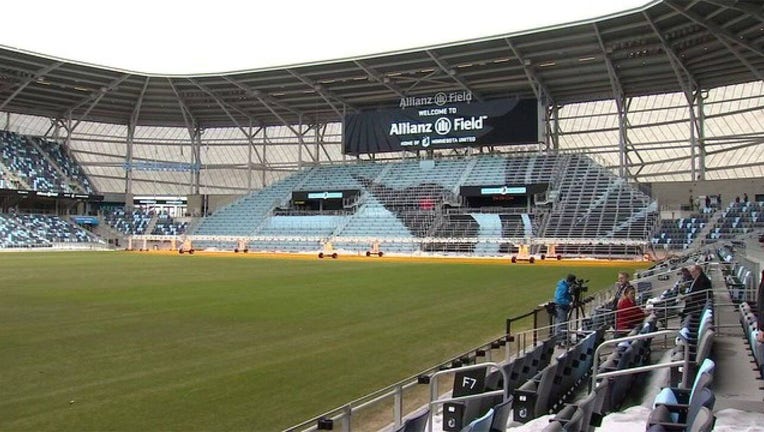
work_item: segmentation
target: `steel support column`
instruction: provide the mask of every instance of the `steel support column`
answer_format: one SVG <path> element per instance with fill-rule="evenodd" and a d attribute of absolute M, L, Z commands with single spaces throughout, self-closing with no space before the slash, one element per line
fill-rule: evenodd
<path fill-rule="evenodd" d="M 267 144 L 268 140 L 267 133 L 267 128 L 262 128 L 263 138 L 263 145 L 262 152 L 264 164 L 262 169 L 261 176 L 261 184 L 263 188 L 266 186 L 266 170 L 265 168 L 267 164 Z"/>
<path fill-rule="evenodd" d="M 133 169 L 133 162 L 134 138 L 136 125 L 132 120 L 128 125 L 127 133 L 125 161 L 125 198 L 126 206 L 129 201 L 131 209 L 132 205 Z"/>
<path fill-rule="evenodd" d="M 699 90 L 696 90 L 695 99 L 697 102 L 697 125 L 698 135 L 699 169 L 698 180 L 706 180 L 706 169 L 705 128 L 704 97 L 703 92 Z"/>
<path fill-rule="evenodd" d="M 133 175 L 133 161 L 134 141 L 135 131 L 139 118 L 145 94 L 150 81 L 150 77 L 147 77 L 133 109 L 128 125 L 126 145 L 125 164 L 125 200 L 132 203 Z"/>
<path fill-rule="evenodd" d="M 172 80 L 168 78 L 167 80 L 175 95 L 191 141 L 191 166 L 189 182 L 190 194 L 198 194 L 200 187 L 199 183 L 200 179 L 199 172 L 201 168 L 200 154 L 201 140 L 201 129 L 179 93 Z M 181 155 L 182 153 L 182 143 L 181 145 Z"/>
<path fill-rule="evenodd" d="M 549 129 L 550 137 L 550 142 L 552 146 L 552 151 L 558 154 L 560 145 L 559 140 L 560 131 L 559 111 L 561 107 L 554 103 L 549 111 L 549 115 L 551 122 Z"/>
<path fill-rule="evenodd" d="M 694 106 L 694 89 L 698 87 L 694 78 L 687 69 L 673 50 L 671 46 L 660 31 L 647 13 L 643 10 L 643 15 L 646 21 L 653 30 L 656 36 L 660 41 L 671 65 L 673 71 L 680 86 L 682 87 L 685 98 L 689 106 L 690 126 L 690 143 L 691 149 L 690 163 L 691 179 L 696 181 L 696 152 L 697 142 L 695 134 L 695 129 L 697 124 Z M 687 81 L 682 77 L 683 72 L 687 77 Z"/>
<path fill-rule="evenodd" d="M 532 69 L 530 60 L 524 59 L 520 52 L 507 37 L 504 41 L 517 59 L 521 66 L 533 92 L 538 101 L 538 125 L 539 141 L 545 144 L 546 148 L 552 147 L 554 152 L 559 150 L 559 127 L 557 115 L 558 114 L 556 104 L 548 88 L 542 80 L 536 75 Z M 549 106 L 554 106 L 555 129 L 558 135 L 550 134 L 552 128 L 549 124 L 551 117 L 547 109 Z"/>
<path fill-rule="evenodd" d="M 201 128 L 197 126 L 192 136 L 191 167 L 191 194 L 198 195 L 200 192 L 200 182 L 201 160 L 201 136 L 203 132 Z"/>
<path fill-rule="evenodd" d="M 625 108 L 625 99 L 622 85 L 615 68 L 609 56 L 609 51 L 606 47 L 596 23 L 592 24 L 604 60 L 608 75 L 614 100 L 617 108 L 618 114 L 619 142 L 619 177 L 623 178 L 627 178 L 627 157 L 626 153 L 627 129 L 627 116 Z"/>
<path fill-rule="evenodd" d="M 252 159 L 253 149 L 254 145 L 251 139 L 252 135 L 252 128 L 251 123 L 248 130 L 249 132 L 250 141 L 248 147 L 248 152 L 247 175 L 247 188 L 250 193 L 252 192 L 253 161 Z"/>

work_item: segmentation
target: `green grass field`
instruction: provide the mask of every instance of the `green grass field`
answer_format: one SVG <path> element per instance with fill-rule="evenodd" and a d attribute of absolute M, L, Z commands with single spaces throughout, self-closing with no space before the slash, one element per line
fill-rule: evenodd
<path fill-rule="evenodd" d="M 502 334 L 505 320 L 551 298 L 555 282 L 570 271 L 590 280 L 592 289 L 612 286 L 617 270 L 633 271 L 639 265 L 578 267 L 524 265 L 396 262 L 389 260 L 294 260 L 209 256 L 177 256 L 114 252 L 108 253 L 0 253 L 0 430 L 58 431 L 229 430 L 273 431 L 282 429 L 423 370 Z"/>

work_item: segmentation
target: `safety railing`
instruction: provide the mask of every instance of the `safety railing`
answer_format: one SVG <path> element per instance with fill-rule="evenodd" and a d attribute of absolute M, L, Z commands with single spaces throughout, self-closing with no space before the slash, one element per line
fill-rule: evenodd
<path fill-rule="evenodd" d="M 439 391 L 437 382 L 446 375 L 480 367 L 496 367 L 498 363 L 508 362 L 526 353 L 540 342 L 550 338 L 555 327 L 545 305 L 539 305 L 527 313 L 506 319 L 506 330 L 504 335 L 466 351 L 446 361 L 377 391 L 347 403 L 286 429 L 285 432 L 310 432 L 338 427 L 344 432 L 354 431 L 354 422 L 359 418 L 362 411 L 382 410 L 384 406 L 392 406 L 392 412 L 380 412 L 378 423 L 391 424 L 395 427 L 402 426 L 405 414 L 404 406 L 419 402 L 422 406 L 469 399 L 474 398 L 470 396 L 456 398 L 436 399 Z M 592 311 L 596 305 L 600 305 L 612 298 L 612 290 L 604 290 L 591 295 L 582 306 L 581 313 L 577 318 L 575 312 L 567 325 L 571 330 L 569 334 L 574 335 L 586 319 L 590 319 Z M 419 394 L 416 398 L 412 394 L 416 387 L 425 384 L 430 384 L 429 402 Z M 476 394 L 474 397 L 492 396 L 503 391 Z M 510 382 L 505 377 L 504 383 Z M 431 410 L 431 417 L 435 410 Z"/>
<path fill-rule="evenodd" d="M 688 383 L 688 376 L 690 357 L 689 348 L 689 344 L 684 344 L 684 355 L 682 360 L 674 361 L 607 372 L 598 372 L 599 366 L 599 358 L 603 348 L 611 346 L 616 346 L 620 343 L 643 339 L 651 339 L 660 336 L 677 335 L 677 329 L 671 330 L 664 330 L 629 336 L 607 340 L 602 342 L 595 350 L 590 389 L 591 392 L 596 386 L 598 379 L 627 375 L 655 370 L 665 368 L 682 366 L 682 387 L 687 389 Z"/>
<path fill-rule="evenodd" d="M 493 396 L 503 396 L 508 393 L 509 377 L 506 372 L 499 364 L 492 362 L 486 362 L 475 365 L 465 366 L 447 370 L 439 371 L 432 375 L 430 382 L 430 399 L 429 404 L 430 420 L 428 423 L 428 431 L 432 432 L 433 428 L 433 423 L 432 418 L 436 411 L 435 407 L 451 402 L 459 402 L 483 398 Z M 503 388 L 500 390 L 488 391 L 476 394 L 470 394 L 462 396 L 454 397 L 439 398 L 438 377 L 448 374 L 453 374 L 482 368 L 491 368 L 500 372 L 502 376 Z"/>
<path fill-rule="evenodd" d="M 358 416 L 359 412 L 380 407 L 384 403 L 392 403 L 392 416 L 381 414 L 396 427 L 403 423 L 406 391 L 423 384 L 430 384 L 440 378 L 446 372 L 453 372 L 472 362 L 478 367 L 494 364 L 495 361 L 506 361 L 512 353 L 511 349 L 504 350 L 503 354 L 492 352 L 508 345 L 509 335 L 505 335 L 467 351 L 449 360 L 396 383 L 331 410 L 286 429 L 285 432 L 310 432 L 333 428 L 336 423 L 343 432 L 349 432 L 353 430 L 353 418 Z M 429 403 L 424 399 L 423 404 Z"/>

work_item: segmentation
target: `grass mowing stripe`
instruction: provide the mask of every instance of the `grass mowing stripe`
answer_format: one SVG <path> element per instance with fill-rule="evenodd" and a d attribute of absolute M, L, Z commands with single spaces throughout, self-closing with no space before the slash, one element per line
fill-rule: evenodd
<path fill-rule="evenodd" d="M 555 282 L 570 271 L 591 280 L 592 288 L 610 286 L 618 270 L 634 270 L 636 265 L 614 268 L 483 264 L 396 262 L 383 260 L 353 261 L 246 259 L 118 253 L 4 253 L 0 262 L 0 336 L 0 430 L 278 430 L 404 378 L 501 334 L 505 319 L 551 298 Z"/>

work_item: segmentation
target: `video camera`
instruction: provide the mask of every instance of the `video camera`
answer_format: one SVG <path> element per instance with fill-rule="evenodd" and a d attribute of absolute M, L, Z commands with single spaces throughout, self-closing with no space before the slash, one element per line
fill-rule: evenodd
<path fill-rule="evenodd" d="M 571 283 L 570 282 L 569 291 L 572 297 L 573 297 L 574 303 L 582 303 L 581 298 L 581 294 L 587 292 L 589 288 L 586 284 L 590 281 L 589 280 L 579 279 L 575 279 L 575 281 Z"/>

